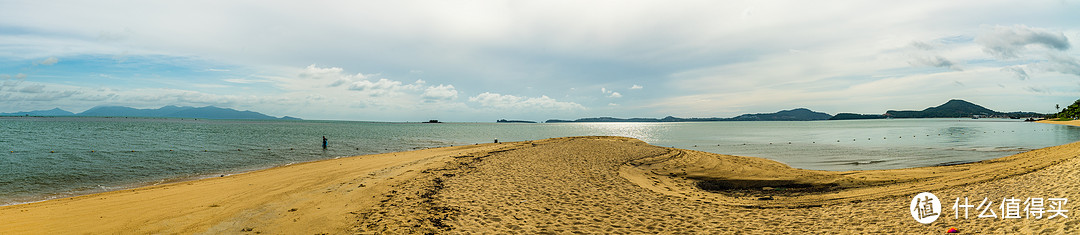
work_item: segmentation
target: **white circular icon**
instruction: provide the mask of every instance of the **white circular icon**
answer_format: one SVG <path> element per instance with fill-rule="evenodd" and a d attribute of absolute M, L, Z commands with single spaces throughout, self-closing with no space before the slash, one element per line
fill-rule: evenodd
<path fill-rule="evenodd" d="M 917 221 L 924 224 L 929 224 L 937 220 L 941 213 L 941 202 L 934 194 L 927 192 L 922 192 L 913 198 L 909 207 L 912 217 Z"/>

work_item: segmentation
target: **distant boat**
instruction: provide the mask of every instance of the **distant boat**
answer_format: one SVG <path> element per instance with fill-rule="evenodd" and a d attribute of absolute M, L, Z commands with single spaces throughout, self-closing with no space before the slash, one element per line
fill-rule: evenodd
<path fill-rule="evenodd" d="M 434 120 L 430 120 L 424 123 L 442 123 L 442 122 L 432 119 Z"/>

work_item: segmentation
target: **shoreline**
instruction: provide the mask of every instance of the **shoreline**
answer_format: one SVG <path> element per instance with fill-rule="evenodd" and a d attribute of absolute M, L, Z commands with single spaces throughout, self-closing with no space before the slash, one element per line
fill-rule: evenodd
<path fill-rule="evenodd" d="M 112 186 L 99 186 L 99 188 L 108 188 L 101 190 L 95 189 L 81 190 L 62 192 L 46 195 L 27 197 L 30 200 L 12 200 L 13 202 L 4 204 L 0 204 L 0 208 L 4 207 L 63 199 L 119 191 L 136 189 L 140 188 L 202 180 L 248 173 L 282 167 L 297 164 L 338 159 L 350 157 L 364 156 L 366 155 L 354 155 L 352 156 L 340 156 L 324 159 L 319 159 L 307 161 L 283 163 L 284 164 L 272 164 L 268 166 L 256 167 L 248 167 L 235 170 L 227 170 L 216 173 L 208 173 L 166 178 L 149 181 L 144 181 Z"/>
<path fill-rule="evenodd" d="M 265 207 L 281 207 L 293 204 L 324 204 L 341 199 L 340 195 L 326 195 L 318 189 L 338 177 L 348 177 L 351 185 L 360 184 L 362 189 L 379 188 L 374 191 L 349 190 L 341 193 L 366 195 L 389 190 L 386 184 L 396 183 L 395 176 L 412 174 L 435 162 L 466 151 L 480 151 L 500 146 L 489 144 L 480 144 L 334 158 L 292 164 L 218 177 L 153 185 L 0 207 L 0 233 L 11 234 L 69 233 L 74 230 L 83 233 L 113 233 L 121 231 L 137 231 L 162 233 L 231 232 L 243 230 L 223 229 L 236 222 L 227 221 L 234 216 L 243 217 L 256 224 L 279 227 L 278 231 L 293 231 L 289 233 L 309 233 L 313 231 L 294 224 L 299 219 L 286 223 L 281 217 L 273 221 L 265 218 L 272 215 Z M 329 210 L 309 213 L 319 215 L 305 220 L 327 231 L 338 231 L 350 211 L 339 205 L 317 207 Z M 180 227 L 175 220 L 187 221 Z M 227 206 L 228 202 L 244 206 Z M 296 212 L 286 208 L 279 211 Z M 339 216 L 325 216 L 335 212 Z M 188 219 L 197 214 L 199 219 Z M 314 200 L 310 198 L 322 198 L 327 200 Z M 307 195 L 311 197 L 300 197 L 296 195 Z"/>
<path fill-rule="evenodd" d="M 627 137 L 565 137 L 532 141 L 456 146 L 318 160 L 262 169 L 239 174 L 163 184 L 0 207 L 0 233 L 112 233 L 122 231 L 145 233 L 302 232 L 352 233 L 385 232 L 416 233 L 448 231 L 491 233 L 530 232 L 673 232 L 671 226 L 697 231 L 732 232 L 739 228 L 784 229 L 808 224 L 817 231 L 845 231 L 843 225 L 882 223 L 869 231 L 938 232 L 941 226 L 921 226 L 904 214 L 908 197 L 922 191 L 931 191 L 945 198 L 971 191 L 997 196 L 1005 188 L 991 185 L 1037 177 L 1036 182 L 1067 190 L 1075 188 L 1078 181 L 1047 181 L 1046 172 L 1077 172 L 1072 166 L 1080 165 L 1074 152 L 1080 152 L 1080 142 L 1038 149 L 1006 157 L 958 165 L 882 170 L 832 172 L 797 169 L 771 160 L 661 147 Z M 867 219 L 837 219 L 827 213 L 831 211 L 878 213 Z M 1073 230 L 1068 220 L 1036 221 L 1040 229 Z M 644 222 L 652 221 L 663 227 L 608 219 L 606 212 Z M 737 221 L 704 226 L 696 224 L 726 219 Z M 949 224 L 982 223 L 944 218 Z M 678 211 L 686 216 L 667 216 L 662 211 Z M 1055 178 L 1076 177 L 1067 173 L 1050 175 Z M 1080 198 L 1075 190 L 1061 195 Z M 826 216 L 817 220 L 807 220 L 809 215 Z M 761 224 L 772 219 L 780 224 Z M 787 230 L 744 230 L 749 231 L 783 231 Z"/>

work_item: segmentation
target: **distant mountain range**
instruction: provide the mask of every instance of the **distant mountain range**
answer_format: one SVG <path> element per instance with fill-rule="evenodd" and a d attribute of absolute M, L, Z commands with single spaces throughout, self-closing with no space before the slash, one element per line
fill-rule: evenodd
<path fill-rule="evenodd" d="M 591 122 L 695 122 L 718 121 L 805 121 L 828 120 L 871 119 L 898 118 L 957 118 L 978 116 L 983 117 L 1009 117 L 1013 118 L 1028 117 L 1042 117 L 1046 115 L 1030 112 L 999 112 L 962 100 L 954 99 L 935 107 L 930 107 L 920 111 L 905 111 L 889 110 L 882 114 L 869 114 L 839 113 L 835 116 L 802 108 L 781 111 L 774 113 L 745 114 L 729 118 L 712 117 L 708 118 L 681 118 L 670 116 L 662 118 L 626 118 L 604 117 L 582 118 L 574 120 L 567 120 L 551 119 L 544 123 Z M 202 107 L 166 106 L 156 109 L 141 109 L 119 106 L 98 106 L 80 113 L 74 113 L 57 108 L 47 110 L 7 113 L 0 113 L 0 116 L 93 116 L 124 117 L 161 117 L 184 118 L 225 119 L 265 119 L 300 120 L 302 119 L 286 116 L 279 118 L 252 111 L 240 111 L 233 109 L 210 106 Z M 503 123 L 535 123 L 531 121 L 502 119 L 496 122 Z"/>
<path fill-rule="evenodd" d="M 496 123 L 536 123 L 535 121 L 519 120 L 515 120 L 499 119 L 501 120 L 497 120 Z"/>
<path fill-rule="evenodd" d="M 44 110 L 24 112 L 6 113 L 0 113 L 0 116 L 83 116 L 106 117 L 154 117 L 187 118 L 222 119 L 258 119 L 267 120 L 271 119 L 292 120 L 301 120 L 301 119 L 287 116 L 279 118 L 252 111 L 240 111 L 228 108 L 221 108 L 212 106 L 200 107 L 174 106 L 166 106 L 156 109 L 138 109 L 129 107 L 117 106 L 97 106 L 80 113 L 74 113 L 57 108 L 49 110 Z"/>
<path fill-rule="evenodd" d="M 927 108 L 921 111 L 902 111 L 890 110 L 883 114 L 869 114 L 839 113 L 835 116 L 802 108 L 781 111 L 774 113 L 745 114 L 730 118 L 679 118 L 670 116 L 663 118 L 622 118 L 606 117 L 584 118 L 573 120 L 561 120 L 557 119 L 547 120 L 546 123 L 587 122 L 693 122 L 716 121 L 805 121 L 828 120 L 874 119 L 897 118 L 955 118 L 972 117 L 976 115 L 983 117 L 1040 117 L 1046 115 L 1032 112 L 1012 112 L 1008 113 L 995 111 L 963 100 L 953 99 L 939 106 Z"/>
<path fill-rule="evenodd" d="M 717 121 L 802 121 L 827 120 L 833 117 L 827 113 L 815 112 L 805 108 L 799 108 L 791 110 L 785 110 L 774 113 L 745 114 L 730 118 L 720 118 L 716 117 L 708 118 L 679 118 L 670 116 L 663 118 L 628 118 L 628 119 L 608 117 L 588 118 L 584 118 L 573 120 L 562 120 L 554 119 L 545 121 L 545 123 L 587 122 L 694 122 Z"/>
<path fill-rule="evenodd" d="M 74 113 L 57 108 L 49 110 L 42 110 L 22 112 L 6 113 L 0 113 L 0 116 L 69 116 L 74 115 Z"/>
<path fill-rule="evenodd" d="M 995 111 L 963 100 L 953 99 L 939 106 L 927 108 L 921 111 L 904 111 L 888 110 L 885 114 L 881 115 L 854 114 L 848 113 L 839 113 L 830 120 L 861 119 L 905 118 L 959 118 L 980 116 L 981 117 L 1027 117 L 1044 116 L 1046 115 L 1032 112 L 1008 112 L 1010 113 Z"/>

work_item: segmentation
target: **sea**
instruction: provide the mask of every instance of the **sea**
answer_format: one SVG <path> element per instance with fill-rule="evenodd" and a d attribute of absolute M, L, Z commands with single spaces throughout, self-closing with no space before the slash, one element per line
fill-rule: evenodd
<path fill-rule="evenodd" d="M 622 136 L 636 138 L 655 145 L 734 155 L 767 158 L 798 168 L 834 171 L 892 169 L 966 163 L 1002 157 L 1040 148 L 1080 141 L 1080 127 L 1035 123 L 1006 119 L 899 119 L 785 122 L 780 121 L 739 122 L 629 123 L 568 123 L 546 124 L 509 123 L 396 123 L 345 121 L 219 120 L 168 118 L 42 117 L 2 117 L 0 124 L 0 205 L 10 205 L 136 187 L 225 175 L 296 163 L 349 156 L 481 143 L 519 141 L 572 136 Z M 324 135 L 328 140 L 328 149 L 321 148 Z"/>

